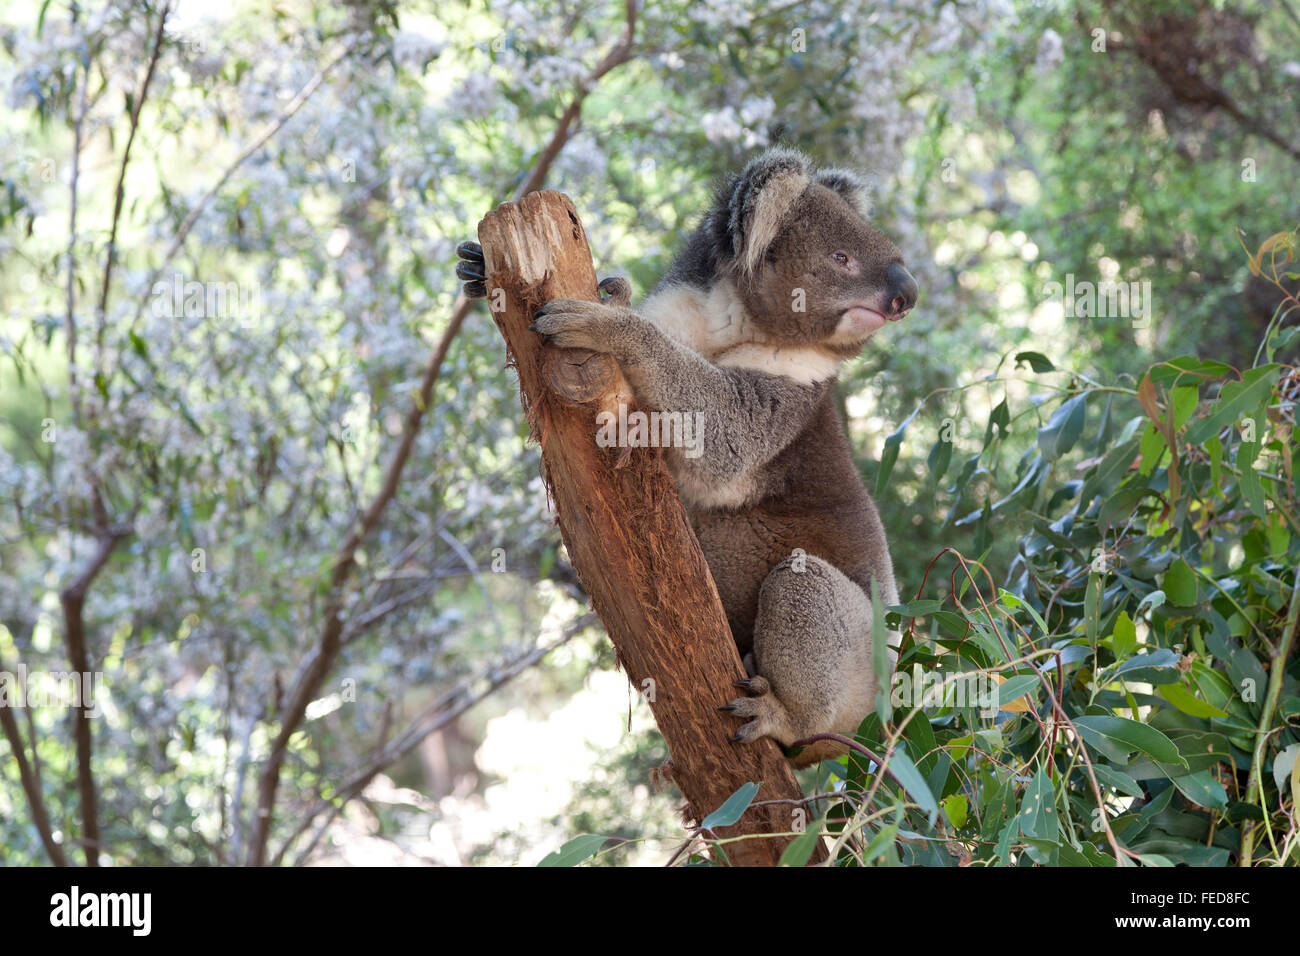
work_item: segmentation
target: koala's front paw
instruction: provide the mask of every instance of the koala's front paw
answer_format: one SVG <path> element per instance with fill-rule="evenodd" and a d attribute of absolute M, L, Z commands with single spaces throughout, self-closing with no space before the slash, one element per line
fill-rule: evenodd
<path fill-rule="evenodd" d="M 632 294 L 632 284 L 624 277 L 607 277 L 599 282 L 598 287 L 599 292 L 606 296 L 604 303 L 620 306 L 630 306 Z"/>
<path fill-rule="evenodd" d="M 547 343 L 562 348 L 578 348 L 605 353 L 614 353 L 618 334 L 620 314 L 619 310 L 603 303 L 576 299 L 556 299 L 549 302 L 535 313 L 534 321 L 530 328 L 542 335 Z"/>
<path fill-rule="evenodd" d="M 482 298 L 486 296 L 485 273 L 485 261 L 481 244 L 466 239 L 457 246 L 457 254 L 461 261 L 457 264 L 456 276 L 464 282 L 464 294 L 470 298 Z"/>

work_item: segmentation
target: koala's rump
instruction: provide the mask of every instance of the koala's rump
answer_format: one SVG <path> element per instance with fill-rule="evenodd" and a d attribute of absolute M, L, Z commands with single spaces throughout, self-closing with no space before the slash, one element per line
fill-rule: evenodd
<path fill-rule="evenodd" d="M 869 594 L 872 574 L 888 575 L 892 592 L 892 576 L 878 515 L 866 489 L 859 486 L 846 502 L 843 497 L 815 507 L 791 508 L 789 501 L 771 500 L 736 510 L 708 510 L 693 514 L 694 527 L 716 584 L 735 639 L 742 654 L 751 649 L 760 587 L 773 568 L 800 549 L 809 555 L 819 557 L 834 565 Z M 878 558 L 884 552 L 885 567 L 881 567 Z"/>

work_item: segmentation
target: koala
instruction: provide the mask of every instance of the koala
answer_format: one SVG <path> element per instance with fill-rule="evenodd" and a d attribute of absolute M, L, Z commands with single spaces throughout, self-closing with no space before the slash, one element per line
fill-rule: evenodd
<path fill-rule="evenodd" d="M 665 277 L 636 310 L 630 307 L 630 288 L 623 279 L 602 282 L 610 297 L 601 303 L 557 298 L 537 311 L 532 328 L 551 345 L 608 353 L 618 362 L 639 403 L 650 410 L 703 414 L 703 453 L 691 458 L 671 446 L 663 451 L 715 582 L 749 677 L 739 683 L 747 694 L 721 706 L 742 723 L 732 740 L 744 744 L 768 735 L 785 747 L 822 732 L 852 735 L 874 707 L 877 682 L 890 676 L 873 674 L 873 640 L 884 640 L 896 650 L 898 634 L 873 634 L 872 585 L 883 604 L 898 604 L 898 594 L 884 530 L 875 504 L 858 473 L 831 393 L 840 364 L 858 354 L 872 334 L 911 311 L 919 293 L 896 245 L 871 224 L 867 186 L 856 174 L 838 169 L 816 169 L 806 155 L 773 148 L 726 181 Z M 463 243 L 457 272 L 469 295 L 485 295 L 482 253 L 476 243 Z M 817 741 L 792 755 L 800 768 L 846 752 L 837 741 Z"/>

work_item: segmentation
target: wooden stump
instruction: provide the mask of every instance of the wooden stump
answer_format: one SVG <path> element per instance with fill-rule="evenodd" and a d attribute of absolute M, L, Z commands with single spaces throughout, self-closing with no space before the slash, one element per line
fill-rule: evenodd
<path fill-rule="evenodd" d="M 523 407 L 542 452 L 547 481 L 569 556 L 615 646 L 619 660 L 635 689 L 648 699 L 672 760 L 675 780 L 698 822 L 748 781 L 762 784 L 755 800 L 799 799 L 802 795 L 788 763 L 772 740 L 745 745 L 728 742 L 738 724 L 716 709 L 740 693 L 733 683 L 745 675 L 713 581 L 659 449 L 598 448 L 595 416 L 604 409 L 617 413 L 620 401 L 634 408 L 631 390 L 611 356 L 547 347 L 529 328 L 535 310 L 555 297 L 597 300 L 597 282 L 585 233 L 569 198 L 547 190 L 502 205 L 479 222 L 478 233 L 486 261 L 488 302 L 518 373 Z M 751 807 L 735 826 L 718 829 L 719 837 L 750 836 L 724 847 L 730 862 L 741 865 L 775 865 L 792 836 L 758 836 L 793 831 L 796 817 L 794 804 Z M 826 859 L 820 844 L 812 859 Z"/>

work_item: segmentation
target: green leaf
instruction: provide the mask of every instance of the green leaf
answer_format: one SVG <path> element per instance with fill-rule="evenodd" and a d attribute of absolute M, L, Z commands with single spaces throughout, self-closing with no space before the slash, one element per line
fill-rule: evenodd
<path fill-rule="evenodd" d="M 558 850 L 549 854 L 538 863 L 538 867 L 571 867 L 587 859 L 596 853 L 611 837 L 599 835 L 583 834 L 568 841 Z"/>
<path fill-rule="evenodd" d="M 1091 867 L 1095 864 L 1083 852 L 1076 850 L 1068 843 L 1060 843 L 1058 850 L 1058 865 L 1064 867 Z"/>
<path fill-rule="evenodd" d="M 1226 736 L 1215 731 L 1199 730 L 1176 732 L 1171 731 L 1170 735 L 1189 771 L 1193 772 L 1208 769 L 1220 763 L 1231 762 L 1231 745 Z M 1178 768 L 1164 768 L 1167 775 Z M 1130 765 L 1129 772 L 1141 779 Z M 1142 761 L 1134 761 L 1135 765 Z"/>
<path fill-rule="evenodd" d="M 1141 461 L 1139 472 L 1145 476 L 1151 475 L 1167 448 L 1167 443 L 1163 435 L 1152 425 L 1148 423 L 1140 439 L 1139 450 Z"/>
<path fill-rule="evenodd" d="M 1036 675 L 1016 675 L 1006 680 L 998 686 L 998 705 L 1002 706 L 1018 699 L 1041 685 L 1041 679 Z"/>
<path fill-rule="evenodd" d="M 1198 805 L 1217 810 L 1224 809 L 1228 802 L 1225 787 L 1213 777 L 1207 769 L 1193 773 L 1171 778 L 1172 782 L 1185 797 Z"/>
<path fill-rule="evenodd" d="M 1238 445 L 1237 464 L 1240 475 L 1238 484 L 1245 502 L 1252 513 L 1261 518 L 1266 517 L 1265 493 L 1255 466 L 1261 443 L 1257 435 L 1257 440 L 1251 441 L 1242 440 Z"/>
<path fill-rule="evenodd" d="M 1159 730 L 1131 719 L 1108 715 L 1094 715 L 1074 718 L 1073 722 L 1081 737 L 1109 759 L 1122 763 L 1127 762 L 1129 755 L 1136 750 L 1159 762 L 1185 766 L 1185 762 L 1174 743 Z"/>
<path fill-rule="evenodd" d="M 1164 605 L 1167 599 L 1165 593 L 1161 590 L 1156 590 L 1149 593 L 1140 601 L 1136 612 L 1139 614 L 1145 609 L 1154 610 Z"/>
<path fill-rule="evenodd" d="M 1181 712 L 1197 717 L 1227 717 L 1227 712 L 1203 701 L 1194 696 L 1184 684 L 1178 682 L 1169 684 L 1159 685 L 1155 688 L 1157 693 Z"/>
<path fill-rule="evenodd" d="M 1207 440 L 1204 445 L 1209 454 L 1211 471 L 1210 479 L 1213 489 L 1219 489 L 1222 483 L 1221 478 L 1223 443 L 1216 435 Z"/>
<path fill-rule="evenodd" d="M 1175 430 L 1182 428 L 1196 409 L 1199 399 L 1198 389 L 1194 386 L 1181 386 L 1173 389 L 1170 393 L 1169 404 L 1172 409 L 1174 426 Z"/>
<path fill-rule="evenodd" d="M 1164 577 L 1162 589 L 1171 604 L 1178 607 L 1194 607 L 1198 602 L 1198 587 L 1195 573 L 1182 558 L 1178 558 L 1171 565 Z"/>
<path fill-rule="evenodd" d="M 1126 611 L 1121 611 L 1116 620 L 1112 637 L 1112 651 L 1117 660 L 1122 660 L 1132 654 L 1136 646 L 1136 633 L 1135 624 Z"/>
<path fill-rule="evenodd" d="M 1210 360 L 1204 360 L 1194 355 L 1185 355 L 1152 366 L 1147 374 L 1153 383 L 1162 385 L 1179 384 L 1191 384 L 1223 378 L 1233 372 L 1232 366 Z"/>
<path fill-rule="evenodd" d="M 913 618 L 929 615 L 941 609 L 944 601 L 935 599 L 917 599 L 909 602 L 905 605 L 891 607 L 886 610 L 893 610 L 902 617 Z"/>
<path fill-rule="evenodd" d="M 995 853 L 1004 865 L 1009 865 L 1011 844 L 1015 836 L 1019 834 L 1018 818 L 1013 818 L 1006 823 L 996 844 Z"/>
<path fill-rule="evenodd" d="M 929 470 L 931 482 L 937 484 L 946 472 L 952 457 L 953 443 L 940 438 L 932 447 L 927 458 L 927 465 Z"/>
<path fill-rule="evenodd" d="M 1019 812 L 1020 829 L 1023 835 L 1028 838 L 1056 842 L 1059 830 L 1055 805 L 1055 791 L 1044 767 L 1040 765 L 1025 792 Z"/>
<path fill-rule="evenodd" d="M 1140 798 L 1144 795 L 1141 786 L 1133 777 L 1101 763 L 1094 763 L 1093 771 L 1099 783 L 1112 789 L 1131 797 Z"/>
<path fill-rule="evenodd" d="M 1095 647 L 1097 642 L 1100 623 L 1100 603 L 1104 586 L 1101 573 L 1093 572 L 1089 574 L 1085 591 L 1084 616 L 1085 634 L 1090 647 Z"/>
<path fill-rule="evenodd" d="M 954 828 L 959 830 L 965 826 L 968 815 L 968 797 L 963 794 L 952 794 L 943 800 L 943 809 L 949 821 Z"/>
<path fill-rule="evenodd" d="M 790 843 L 782 854 L 778 866 L 802 867 L 807 863 L 819 840 L 824 823 L 824 817 L 814 821 L 807 829 Z"/>
<path fill-rule="evenodd" d="M 1113 669 L 1107 669 L 1103 681 L 1107 683 L 1125 674 L 1129 680 L 1140 679 L 1133 672 L 1147 669 L 1160 670 L 1176 667 L 1182 658 L 1179 653 L 1168 648 L 1160 648 L 1129 657 Z"/>
<path fill-rule="evenodd" d="M 885 759 L 891 774 L 902 786 L 915 803 L 927 812 L 930 824 L 933 825 L 938 813 L 938 805 L 927 784 L 901 745 L 891 756 Z"/>
<path fill-rule="evenodd" d="M 747 782 L 731 795 L 718 809 L 707 815 L 701 823 L 701 829 L 711 829 L 733 825 L 738 821 L 753 800 L 760 788 L 760 783 Z"/>
<path fill-rule="evenodd" d="M 1226 865 L 1229 850 L 1225 847 L 1210 847 L 1185 839 L 1155 837 L 1144 842 L 1140 847 L 1134 846 L 1135 850 L 1141 851 L 1140 858 L 1144 861 L 1165 861 L 1148 864 L 1167 866 L 1187 865 L 1197 867 L 1222 867 Z"/>
<path fill-rule="evenodd" d="M 148 359 L 148 347 L 142 337 L 132 330 L 128 330 L 128 337 L 133 350 L 138 355 L 147 361 Z"/>
<path fill-rule="evenodd" d="M 1092 474 L 1086 481 L 1080 493 L 1081 506 L 1085 507 L 1098 495 L 1110 495 L 1130 469 L 1139 453 L 1140 438 L 1133 438 L 1111 450 L 1103 459 Z"/>
<path fill-rule="evenodd" d="M 998 435 L 1004 435 L 1010 422 L 1010 413 L 1006 397 L 991 411 L 983 446 L 987 448 L 996 427 Z"/>
<path fill-rule="evenodd" d="M 1086 418 L 1086 405 L 1087 393 L 1082 393 L 1068 400 L 1058 408 L 1046 426 L 1038 430 L 1037 438 L 1039 447 L 1045 457 L 1050 460 L 1059 458 L 1074 446 L 1082 432 Z"/>
<path fill-rule="evenodd" d="M 1292 778 L 1297 764 L 1297 756 L 1300 756 L 1300 744 L 1291 744 L 1274 758 L 1272 773 L 1279 793 L 1284 793 L 1288 779 Z M 1292 795 L 1296 800 L 1295 806 L 1300 806 L 1300 794 Z"/>
<path fill-rule="evenodd" d="M 1026 351 L 1015 354 L 1015 363 L 1017 367 L 1023 362 L 1028 363 L 1033 372 L 1042 373 L 1054 371 L 1055 367 L 1049 359 L 1040 353 L 1033 351 Z"/>
<path fill-rule="evenodd" d="M 1194 445 L 1199 445 L 1235 423 L 1242 415 L 1254 412 L 1269 398 L 1280 371 L 1277 365 L 1267 365 L 1245 372 L 1241 382 L 1229 382 L 1224 385 L 1210 415 L 1196 422 L 1188 428 L 1184 436 L 1185 441 Z"/>
<path fill-rule="evenodd" d="M 898 457 L 902 439 L 911 418 L 908 419 L 886 438 L 881 455 L 876 484 L 876 494 L 879 496 L 883 494 L 888 485 L 890 476 Z"/>
<path fill-rule="evenodd" d="M 893 847 L 899 832 L 899 826 L 895 823 L 884 828 L 871 839 L 864 851 L 864 859 L 868 864 L 883 855 Z"/>
<path fill-rule="evenodd" d="M 923 714 L 919 714 L 907 724 L 903 739 L 908 742 L 908 751 L 917 754 L 915 763 L 919 772 L 929 780 L 938 762 L 939 750 L 933 727 Z"/>
<path fill-rule="evenodd" d="M 931 614 L 932 619 L 946 632 L 957 638 L 964 638 L 969 629 L 968 620 L 957 613 L 949 611 L 936 611 Z"/>

